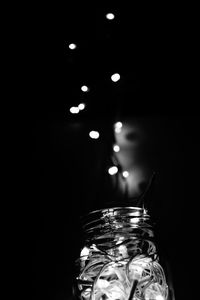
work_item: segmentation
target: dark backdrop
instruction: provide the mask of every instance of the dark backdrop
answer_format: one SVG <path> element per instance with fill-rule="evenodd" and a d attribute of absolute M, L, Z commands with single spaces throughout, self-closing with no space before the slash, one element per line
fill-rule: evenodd
<path fill-rule="evenodd" d="M 144 157 L 147 165 L 155 166 L 157 173 L 154 189 L 153 209 L 157 222 L 156 229 L 160 238 L 160 247 L 170 262 L 177 299 L 185 299 L 191 292 L 190 288 L 192 263 L 187 258 L 196 251 L 194 216 L 198 206 L 199 168 L 198 170 L 199 116 L 195 93 L 196 84 L 192 37 L 187 34 L 187 22 L 175 16 L 168 21 L 167 14 L 142 19 L 142 9 L 132 23 L 133 18 L 130 9 L 123 7 L 121 11 L 121 24 L 116 24 L 118 32 L 112 34 L 113 26 L 109 29 L 106 24 L 100 26 L 100 12 L 104 13 L 104 9 L 97 10 L 90 20 L 91 10 L 80 8 L 76 12 L 80 18 L 74 22 L 73 15 L 75 8 L 67 9 L 64 25 L 64 39 L 67 44 L 75 34 L 82 47 L 77 53 L 71 54 L 67 48 L 63 54 L 63 45 L 53 28 L 52 21 L 47 26 L 43 26 L 34 46 L 38 52 L 33 60 L 36 64 L 32 69 L 38 69 L 31 95 L 33 105 L 31 118 L 32 136 L 30 215 L 31 223 L 31 243 L 33 299 L 46 299 L 53 295 L 55 299 L 70 299 L 71 288 L 75 259 L 78 255 L 81 236 L 79 218 L 83 211 L 88 210 L 95 205 L 97 189 L 103 199 L 107 191 L 101 180 L 101 173 L 96 173 L 97 163 L 104 163 L 107 158 L 109 139 L 111 135 L 111 126 L 117 111 L 125 119 L 137 120 L 141 127 L 148 132 L 150 153 Z M 95 90 L 88 99 L 91 109 L 83 118 L 74 118 L 67 113 L 69 108 L 80 95 L 76 90 L 80 85 L 84 77 L 95 86 Z M 107 83 L 102 81 L 101 77 L 107 76 L 117 67 L 124 76 L 116 91 Z M 96 144 L 88 140 L 87 131 L 91 124 L 101 128 L 104 138 Z M 101 44 L 106 41 L 109 45 L 109 57 Z M 120 38 L 130 46 L 126 50 L 119 42 Z M 111 39 L 105 40 L 105 34 L 110 30 Z M 86 48 L 93 36 L 93 48 Z M 120 50 L 113 52 L 112 47 L 118 45 Z M 112 63 L 106 65 L 110 58 Z"/>

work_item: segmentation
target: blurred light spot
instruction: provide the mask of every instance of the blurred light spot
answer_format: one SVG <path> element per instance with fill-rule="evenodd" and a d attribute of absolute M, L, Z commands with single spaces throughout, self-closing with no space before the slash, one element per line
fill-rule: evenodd
<path fill-rule="evenodd" d="M 84 103 L 80 103 L 78 106 L 79 110 L 83 110 L 85 108 L 85 104 Z"/>
<path fill-rule="evenodd" d="M 88 86 L 84 85 L 80 87 L 82 88 L 80 89 L 84 92 L 90 91 L 89 90 Z"/>
<path fill-rule="evenodd" d="M 99 137 L 99 132 L 97 131 L 91 131 L 90 130 L 89 135 L 92 139 L 98 139 Z"/>
<path fill-rule="evenodd" d="M 116 16 L 112 13 L 108 13 L 107 12 L 106 17 L 108 20 L 113 20 L 115 17 Z"/>
<path fill-rule="evenodd" d="M 72 43 L 70 43 L 69 46 L 70 49 L 73 50 L 77 48 L 76 44 Z"/>
<path fill-rule="evenodd" d="M 122 128 L 123 124 L 122 126 L 122 122 L 116 122 L 115 124 L 115 128 Z"/>
<path fill-rule="evenodd" d="M 123 171 L 122 175 L 123 175 L 124 178 L 127 178 L 129 176 L 129 172 L 127 171 Z"/>
<path fill-rule="evenodd" d="M 70 111 L 72 114 L 76 114 L 79 113 L 79 108 L 77 107 L 72 107 L 71 106 Z"/>
<path fill-rule="evenodd" d="M 115 166 L 113 166 L 108 169 L 108 173 L 111 175 L 115 175 L 118 171 L 118 168 Z"/>
<path fill-rule="evenodd" d="M 118 145 L 114 145 L 113 148 L 114 152 L 119 152 L 120 151 L 120 147 Z"/>
<path fill-rule="evenodd" d="M 115 132 L 118 133 L 120 133 L 121 132 L 121 128 L 115 128 Z"/>
<path fill-rule="evenodd" d="M 114 125 L 115 131 L 116 133 L 120 133 L 121 131 L 122 126 L 122 122 L 116 122 Z"/>
<path fill-rule="evenodd" d="M 112 75 L 111 78 L 112 81 L 115 82 L 119 81 L 120 77 L 120 74 L 116 73 Z"/>

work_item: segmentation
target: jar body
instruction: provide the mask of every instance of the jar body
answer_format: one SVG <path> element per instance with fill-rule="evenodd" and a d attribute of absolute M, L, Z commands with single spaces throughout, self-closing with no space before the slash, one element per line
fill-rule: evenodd
<path fill-rule="evenodd" d="M 83 227 L 84 233 L 84 241 L 80 256 L 77 262 L 77 271 L 75 295 L 77 299 L 86 300 L 126 300 L 130 299 L 137 300 L 141 299 L 148 300 L 168 300 L 168 287 L 164 271 L 160 264 L 154 240 L 154 236 L 153 227 L 150 222 L 150 218 L 145 209 L 134 207 L 113 207 L 115 208 L 104 209 L 93 212 L 87 216 Z"/>

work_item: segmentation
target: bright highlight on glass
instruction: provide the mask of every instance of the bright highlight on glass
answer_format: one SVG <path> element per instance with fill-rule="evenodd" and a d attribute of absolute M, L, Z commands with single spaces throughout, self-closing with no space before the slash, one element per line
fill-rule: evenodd
<path fill-rule="evenodd" d="M 90 130 L 89 135 L 92 139 L 98 139 L 99 137 L 99 132 L 97 131 L 91 131 Z"/>
<path fill-rule="evenodd" d="M 107 12 L 106 17 L 108 20 L 113 20 L 115 17 L 116 16 L 112 13 L 108 13 Z"/>
<path fill-rule="evenodd" d="M 70 49 L 73 50 L 77 48 L 76 44 L 72 43 L 70 43 L 69 46 Z"/>
<path fill-rule="evenodd" d="M 120 151 L 120 147 L 118 145 L 114 145 L 113 148 L 114 152 L 119 152 Z"/>
<path fill-rule="evenodd" d="M 155 300 L 165 300 L 163 296 L 161 295 L 157 295 L 156 297 L 155 295 Z"/>
<path fill-rule="evenodd" d="M 85 108 L 85 104 L 84 103 L 80 103 L 78 106 L 79 110 L 83 110 Z"/>
<path fill-rule="evenodd" d="M 116 73 L 112 75 L 111 78 L 112 81 L 115 82 L 119 81 L 120 77 L 120 74 L 118 73 Z"/>
<path fill-rule="evenodd" d="M 122 175 L 123 175 L 124 178 L 127 178 L 129 176 L 129 172 L 127 171 L 123 171 Z"/>
<path fill-rule="evenodd" d="M 88 86 L 84 85 L 80 87 L 82 88 L 80 89 L 84 92 L 90 91 L 89 90 Z"/>
<path fill-rule="evenodd" d="M 84 247 L 81 252 L 80 254 L 81 258 L 82 256 L 86 256 L 89 255 L 90 249 L 86 247 Z"/>
<path fill-rule="evenodd" d="M 71 106 L 70 111 L 72 114 L 76 114 L 79 113 L 79 108 L 77 107 L 72 107 Z"/>
<path fill-rule="evenodd" d="M 118 171 L 118 168 L 115 166 L 113 166 L 108 169 L 108 173 L 111 175 L 115 175 Z"/>

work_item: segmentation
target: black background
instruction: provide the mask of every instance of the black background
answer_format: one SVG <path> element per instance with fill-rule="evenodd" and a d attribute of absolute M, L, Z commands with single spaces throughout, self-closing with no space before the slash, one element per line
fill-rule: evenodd
<path fill-rule="evenodd" d="M 80 7 L 75 5 L 66 8 L 62 29 L 63 35 L 61 40 L 51 17 L 41 26 L 39 35 L 35 38 L 33 64 L 37 70 L 31 95 L 33 104 L 31 117 L 32 135 L 30 212 L 31 228 L 31 243 L 33 299 L 47 299 L 53 295 L 54 299 L 70 299 L 74 262 L 78 255 L 81 236 L 80 231 L 79 216 L 86 210 L 100 204 L 99 199 L 103 199 L 106 193 L 113 193 L 101 181 L 101 172 L 96 172 L 98 163 L 102 163 L 102 169 L 109 153 L 109 140 L 112 136 L 112 123 L 117 113 L 125 120 L 136 120 L 148 134 L 149 150 L 143 154 L 147 164 L 157 171 L 154 193 L 153 209 L 157 223 L 156 229 L 160 238 L 160 247 L 170 261 L 174 284 L 176 299 L 186 299 L 191 292 L 190 288 L 192 264 L 189 258 L 192 253 L 196 253 L 196 234 L 194 222 L 194 215 L 198 205 L 198 191 L 199 177 L 198 172 L 199 116 L 196 92 L 197 83 L 194 53 L 196 40 L 190 15 L 179 8 L 151 8 L 151 13 L 147 8 L 128 7 L 124 5 L 111 7 L 90 5 Z M 91 108 L 81 117 L 71 116 L 67 111 L 81 96 L 79 89 L 83 81 L 87 81 L 94 87 L 89 96 L 85 99 Z M 87 134 L 89 128 L 94 125 L 102 130 L 103 140 L 96 143 L 89 141 Z M 115 89 L 109 82 L 109 76 L 118 70 L 123 77 Z M 120 20 L 108 24 L 104 17 L 105 13 L 110 10 L 115 11 Z M 66 46 L 74 39 L 81 46 L 73 53 Z M 101 196 L 96 196 L 98 190 Z"/>

